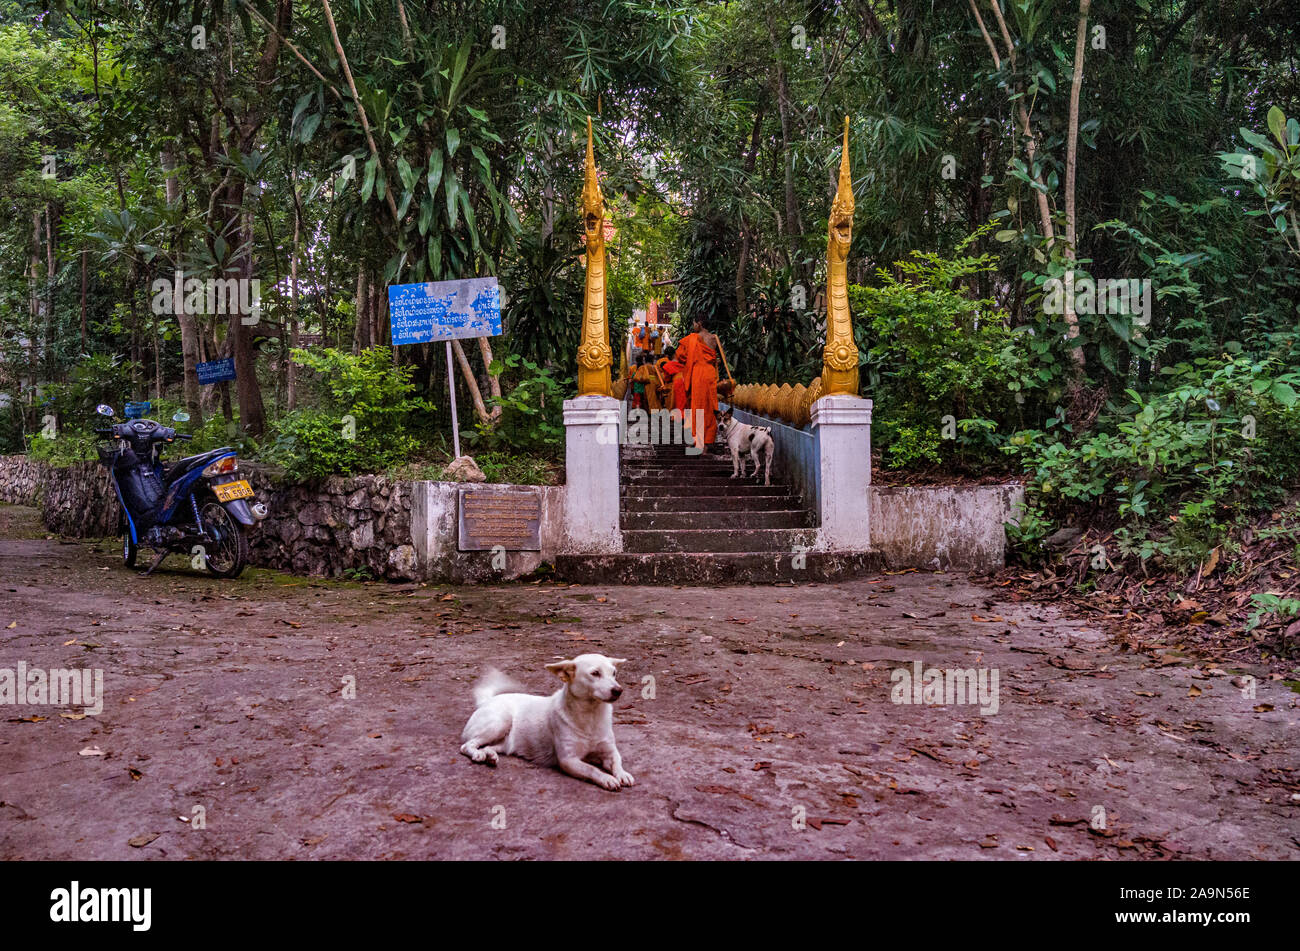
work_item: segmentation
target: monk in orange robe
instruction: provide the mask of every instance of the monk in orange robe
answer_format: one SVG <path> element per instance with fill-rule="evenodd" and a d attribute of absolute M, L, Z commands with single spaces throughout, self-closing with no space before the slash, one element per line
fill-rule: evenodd
<path fill-rule="evenodd" d="M 671 411 L 674 407 L 673 391 L 674 387 L 674 374 L 680 372 L 682 368 L 675 363 L 670 357 L 665 356 L 658 358 L 655 362 L 657 373 L 657 380 L 660 384 L 661 389 L 660 396 L 660 407 Z M 677 368 L 673 370 L 667 369 L 670 364 Z"/>
<path fill-rule="evenodd" d="M 692 333 L 684 336 L 679 342 L 675 350 L 674 361 L 681 369 L 674 380 L 674 407 L 681 412 L 685 434 L 689 437 L 691 428 L 690 409 L 690 374 L 688 370 L 693 355 L 698 344 L 698 337 Z"/>
<path fill-rule="evenodd" d="M 635 387 L 638 383 L 642 401 L 636 404 L 636 408 L 643 408 L 651 412 L 659 410 L 660 406 L 657 393 L 657 379 L 654 366 L 650 362 L 647 356 L 643 355 L 639 358 L 638 365 L 632 377 Z"/>
<path fill-rule="evenodd" d="M 691 421 L 693 438 L 697 449 L 702 450 L 716 441 L 718 400 L 717 395 L 718 373 L 716 363 L 720 348 L 716 337 L 708 331 L 701 320 L 696 319 L 691 337 L 695 339 L 690 349 L 685 371 L 689 389 L 689 406 L 688 415 Z"/>
<path fill-rule="evenodd" d="M 667 408 L 676 411 L 680 414 L 687 404 L 685 366 L 675 355 L 673 358 L 666 358 L 660 362 L 659 366 L 666 379 L 671 380 L 671 392 Z"/>

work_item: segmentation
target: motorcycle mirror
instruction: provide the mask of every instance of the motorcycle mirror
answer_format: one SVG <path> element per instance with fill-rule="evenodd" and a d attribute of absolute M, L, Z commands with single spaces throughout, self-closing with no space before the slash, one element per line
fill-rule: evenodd
<path fill-rule="evenodd" d="M 99 404 L 96 408 L 96 414 L 104 416 L 112 418 L 116 413 L 115 412 L 112 407 L 106 404 Z"/>
<path fill-rule="evenodd" d="M 190 417 L 188 413 L 183 411 L 177 411 L 172 418 L 173 421 L 182 423 L 190 421 Z"/>

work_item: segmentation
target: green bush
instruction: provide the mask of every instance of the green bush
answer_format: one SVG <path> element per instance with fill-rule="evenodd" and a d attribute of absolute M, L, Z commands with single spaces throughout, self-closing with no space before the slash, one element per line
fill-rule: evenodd
<path fill-rule="evenodd" d="M 508 450 L 512 453 L 537 453 L 549 456 L 558 456 L 564 447 L 563 403 L 566 395 L 572 392 L 572 377 L 560 377 L 554 368 L 544 368 L 516 354 L 510 354 L 502 360 L 494 360 L 490 370 L 501 377 L 503 396 L 498 399 L 489 399 L 489 406 L 500 406 L 501 416 L 492 426 L 478 424 L 475 432 L 466 434 L 467 441 L 490 449 Z"/>
<path fill-rule="evenodd" d="M 242 456 L 253 456 L 258 450 L 258 444 L 238 427 L 238 412 L 229 424 L 220 412 L 207 414 L 201 426 L 195 426 L 193 419 L 183 422 L 173 421 L 173 415 L 179 411 L 189 412 L 181 401 L 167 398 L 153 400 L 150 417 L 165 425 L 174 427 L 178 432 L 191 435 L 192 439 L 168 449 L 167 458 L 174 459 L 182 456 L 198 454 L 219 448 L 228 447 L 235 449 Z"/>
<path fill-rule="evenodd" d="M 80 462 L 97 459 L 96 438 L 92 432 L 81 430 L 68 430 L 60 433 L 57 437 L 47 438 L 38 432 L 30 437 L 27 454 L 31 459 L 44 462 L 57 467 L 64 467 Z"/>
<path fill-rule="evenodd" d="M 417 414 L 433 410 L 431 403 L 413 396 L 415 386 L 410 380 L 411 366 L 393 366 L 389 348 L 370 348 L 357 355 L 329 348 L 317 351 L 293 350 L 294 361 L 320 375 L 326 406 L 292 411 L 276 422 L 273 440 L 265 448 L 261 456 L 282 466 L 291 477 L 317 479 L 333 474 L 382 471 L 409 460 L 420 444 L 413 431 L 421 424 Z"/>
<path fill-rule="evenodd" d="M 1024 393 L 1059 389 L 1045 349 L 1045 342 L 1009 329 L 1007 316 L 993 300 L 974 297 L 968 290 L 979 275 L 995 271 L 997 258 L 987 254 L 946 259 L 931 253 L 914 252 L 911 260 L 896 262 L 902 280 L 882 268 L 878 273 L 880 286 L 850 286 L 849 295 L 861 359 L 862 387 L 876 402 L 873 439 L 893 465 L 903 467 L 950 461 L 974 467 L 998 462 L 1005 435 L 1018 428 Z M 986 227 L 959 244 L 959 253 L 984 232 Z"/>
<path fill-rule="evenodd" d="M 1226 356 L 1216 362 L 1204 358 L 1162 370 L 1171 388 L 1155 395 L 1126 390 L 1127 402 L 1103 416 L 1097 432 L 1074 441 L 1058 415 L 1050 429 L 1017 433 L 1005 447 L 1026 469 L 1026 514 L 1019 527 L 1008 530 L 1026 556 L 1040 553 L 1043 538 L 1061 521 L 1098 506 L 1114 515 L 1122 555 L 1169 556 L 1177 566 L 1196 563 L 1226 539 L 1229 529 L 1242 518 L 1277 503 L 1300 472 L 1300 412 L 1296 389 L 1300 384 L 1300 373 L 1271 361 L 1257 362 L 1243 356 Z"/>

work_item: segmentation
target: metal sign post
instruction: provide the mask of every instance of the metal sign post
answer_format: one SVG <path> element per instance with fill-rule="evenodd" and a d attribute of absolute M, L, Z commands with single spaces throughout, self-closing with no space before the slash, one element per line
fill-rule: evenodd
<path fill-rule="evenodd" d="M 460 458 L 461 454 L 460 448 L 458 418 L 456 400 L 451 341 L 447 340 L 445 344 L 447 361 L 450 402 L 455 458 Z"/>

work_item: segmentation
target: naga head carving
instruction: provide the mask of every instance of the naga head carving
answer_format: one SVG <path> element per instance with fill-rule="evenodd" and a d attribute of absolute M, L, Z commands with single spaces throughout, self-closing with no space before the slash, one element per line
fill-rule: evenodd
<path fill-rule="evenodd" d="M 829 219 L 828 230 L 829 234 L 828 249 L 831 256 L 838 260 L 846 260 L 851 242 L 854 207 L 848 143 L 849 119 L 846 115 L 844 122 L 843 141 L 837 192 L 834 199 Z"/>
<path fill-rule="evenodd" d="M 588 252 L 594 252 L 603 245 L 604 235 L 603 225 L 604 213 L 603 196 L 600 189 L 594 158 L 591 118 L 587 117 L 588 141 L 584 185 L 582 196 L 583 210 L 583 223 Z"/>

